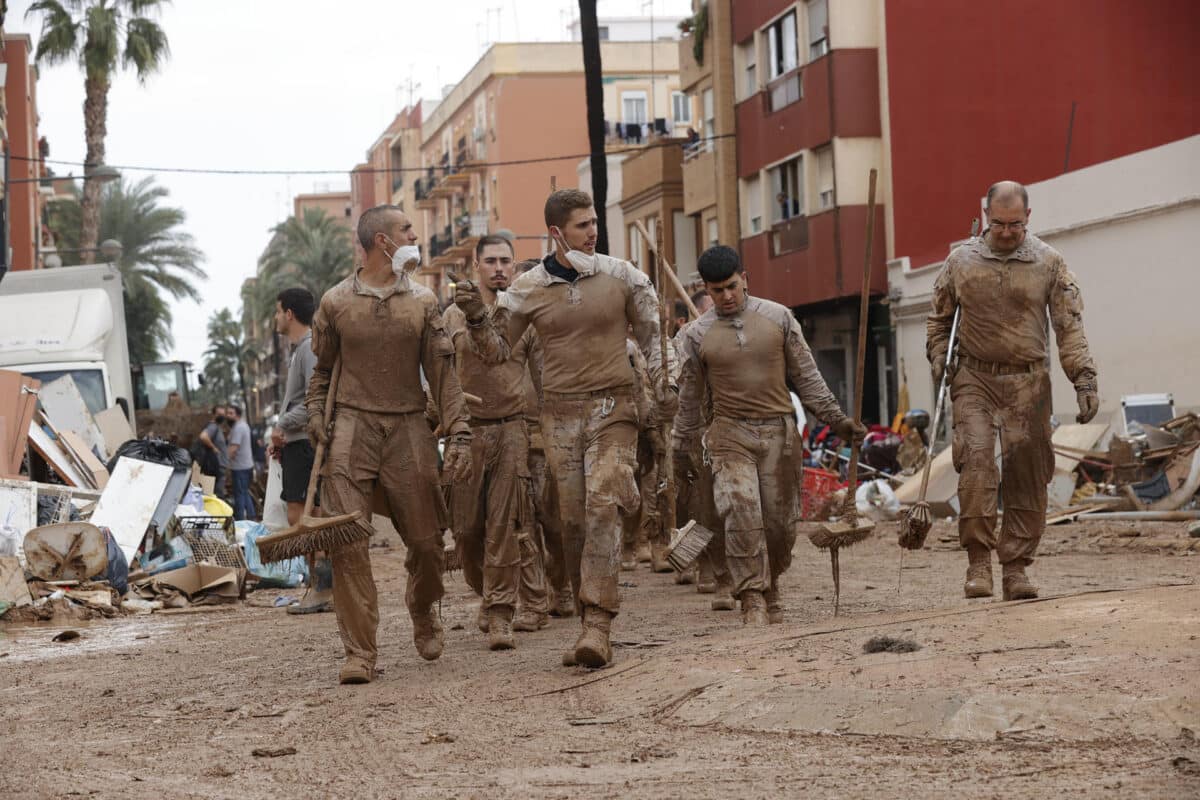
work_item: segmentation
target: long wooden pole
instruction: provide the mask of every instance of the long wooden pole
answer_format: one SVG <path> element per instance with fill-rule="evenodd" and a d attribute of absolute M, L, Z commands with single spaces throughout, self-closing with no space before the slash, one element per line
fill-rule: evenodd
<path fill-rule="evenodd" d="M 659 498 L 662 505 L 659 519 L 669 543 L 674 534 L 677 522 L 675 514 L 676 488 L 674 478 L 673 449 L 671 441 L 673 419 L 660 419 L 659 424 L 663 450 L 659 463 L 659 484 L 662 488 Z M 655 257 L 659 300 L 661 373 L 660 384 L 666 391 L 671 391 L 667 387 L 670 382 L 669 361 L 669 336 L 668 329 L 670 317 L 667 298 L 665 274 L 675 275 L 663 256 L 662 225 L 656 226 Z"/>
<path fill-rule="evenodd" d="M 699 313 L 677 276 L 675 271 L 662 255 L 662 249 L 649 234 L 642 220 L 635 220 L 635 226 L 654 254 L 656 258 L 663 266 L 663 271 L 677 294 L 684 302 L 693 318 L 699 318 Z M 665 286 L 662 291 L 665 299 Z M 661 231 L 661 224 L 657 230 Z"/>

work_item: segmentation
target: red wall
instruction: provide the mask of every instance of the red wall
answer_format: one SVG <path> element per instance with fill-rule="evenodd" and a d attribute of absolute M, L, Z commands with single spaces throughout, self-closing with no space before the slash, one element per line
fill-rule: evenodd
<path fill-rule="evenodd" d="M 887 0 L 886 9 L 895 244 L 895 256 L 910 256 L 913 268 L 943 259 L 949 242 L 962 238 L 989 184 L 1005 178 L 1032 183 L 1062 174 L 1072 100 L 1077 102 L 1070 159 L 1073 170 L 1200 133 L 1200 2 L 1193 0 L 1010 0 L 1000 5 L 949 0 Z M 1030 200 L 1036 216 L 1036 197 Z"/>
<path fill-rule="evenodd" d="M 27 270 L 36 268 L 37 244 L 35 240 L 38 183 L 30 180 L 37 176 L 36 163 L 29 159 L 37 156 L 37 124 L 34 97 L 35 87 L 30 85 L 30 50 L 24 37 L 15 37 L 4 41 L 4 61 L 8 65 L 4 90 L 6 96 L 8 145 L 10 149 L 9 179 L 13 181 L 29 181 L 8 185 L 9 241 L 12 251 L 11 270 Z"/>

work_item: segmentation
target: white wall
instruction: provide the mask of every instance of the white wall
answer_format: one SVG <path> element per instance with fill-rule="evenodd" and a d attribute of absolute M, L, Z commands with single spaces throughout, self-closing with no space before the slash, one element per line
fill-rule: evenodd
<path fill-rule="evenodd" d="M 1196 136 L 1030 185 L 1031 230 L 1061 252 L 1078 279 L 1084 300 L 1084 324 L 1098 370 L 1102 411 L 1117 410 L 1122 394 L 1172 392 L 1178 409 L 1200 408 L 1200 271 L 1196 254 L 1200 252 L 1200 136 Z M 940 266 L 907 273 L 902 263 L 889 263 L 889 284 L 903 296 L 893 307 L 898 356 L 905 358 L 913 406 L 932 408 L 932 388 L 924 355 L 924 327 L 930 293 Z M 1073 388 L 1062 373 L 1054 352 L 1053 409 L 1061 421 L 1070 421 L 1077 410 Z"/>
<path fill-rule="evenodd" d="M 609 250 L 607 254 L 617 258 L 626 259 L 625 225 L 621 202 L 623 195 L 622 170 L 621 165 L 626 156 L 619 154 L 608 154 L 606 160 L 608 175 L 608 186 L 606 208 L 606 217 L 609 242 Z M 578 183 L 577 188 L 590 194 L 592 190 L 592 176 L 589 159 L 584 159 L 577 165 Z"/>

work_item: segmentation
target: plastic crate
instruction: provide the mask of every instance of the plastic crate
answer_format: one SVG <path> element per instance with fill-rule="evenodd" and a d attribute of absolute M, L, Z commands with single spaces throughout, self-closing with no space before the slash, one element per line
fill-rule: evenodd
<path fill-rule="evenodd" d="M 841 483 L 841 478 L 837 473 L 817 468 L 806 467 L 803 473 L 801 497 L 802 503 L 802 515 L 804 519 L 809 520 L 817 518 L 821 510 L 826 507 L 829 496 L 835 491 Z"/>

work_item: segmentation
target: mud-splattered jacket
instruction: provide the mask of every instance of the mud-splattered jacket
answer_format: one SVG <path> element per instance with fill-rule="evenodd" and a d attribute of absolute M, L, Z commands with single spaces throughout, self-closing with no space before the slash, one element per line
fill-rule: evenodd
<path fill-rule="evenodd" d="M 931 362 L 945 355 L 955 308 L 962 306 L 958 335 L 958 352 L 982 361 L 1010 365 L 1023 365 L 1046 361 L 1048 352 L 1048 318 L 1056 334 L 1062 368 L 1077 389 L 1095 389 L 1096 369 L 1090 354 L 1082 320 L 1083 302 L 1076 279 L 1055 249 L 1028 233 L 1019 247 L 1006 256 L 995 253 L 983 236 L 974 237 L 951 252 L 934 286 L 931 312 L 927 319 L 927 356 Z"/>
<path fill-rule="evenodd" d="M 543 264 L 521 275 L 499 299 L 494 310 L 481 324 L 469 328 L 476 351 L 485 363 L 494 364 L 507 359 L 529 325 L 535 328 L 544 350 L 542 389 L 547 392 L 566 393 L 592 392 L 633 385 L 633 374 L 626 353 L 626 325 L 632 325 L 637 344 L 645 357 L 651 379 L 657 383 L 661 367 L 657 298 L 647 276 L 628 262 L 597 253 L 595 269 L 582 272 L 572 284 L 549 273 Z"/>
<path fill-rule="evenodd" d="M 680 406 L 674 439 L 678 443 L 689 443 L 716 415 L 736 419 L 759 419 L 794 415 L 789 386 L 796 392 L 805 408 L 816 417 L 833 426 L 846 416 L 819 372 L 800 327 L 788 307 L 748 295 L 740 311 L 724 317 L 711 309 L 683 329 L 679 342 L 681 351 Z"/>
<path fill-rule="evenodd" d="M 361 283 L 357 272 L 327 291 L 322 298 L 312 326 L 312 344 L 317 360 L 305 399 L 309 417 L 322 415 L 334 364 L 340 356 L 342 367 L 335 401 L 337 405 L 375 413 L 400 413 L 423 412 L 427 403 L 419 375 L 423 369 L 447 434 L 469 434 L 466 406 L 454 366 L 454 347 L 445 331 L 434 293 L 402 276 L 393 286 L 377 291 Z"/>
<path fill-rule="evenodd" d="M 531 377 L 529 361 L 536 334 L 532 329 L 527 329 L 513 348 L 511 357 L 503 362 L 489 365 L 482 361 L 471 345 L 467 322 L 464 314 L 457 306 L 451 305 L 443 315 L 444 328 L 455 346 L 458 377 L 464 391 L 480 398 L 480 403 L 467 399 L 467 407 L 472 419 L 494 420 L 528 414 L 531 399 L 535 406 L 532 413 L 536 414 L 537 397 Z"/>

